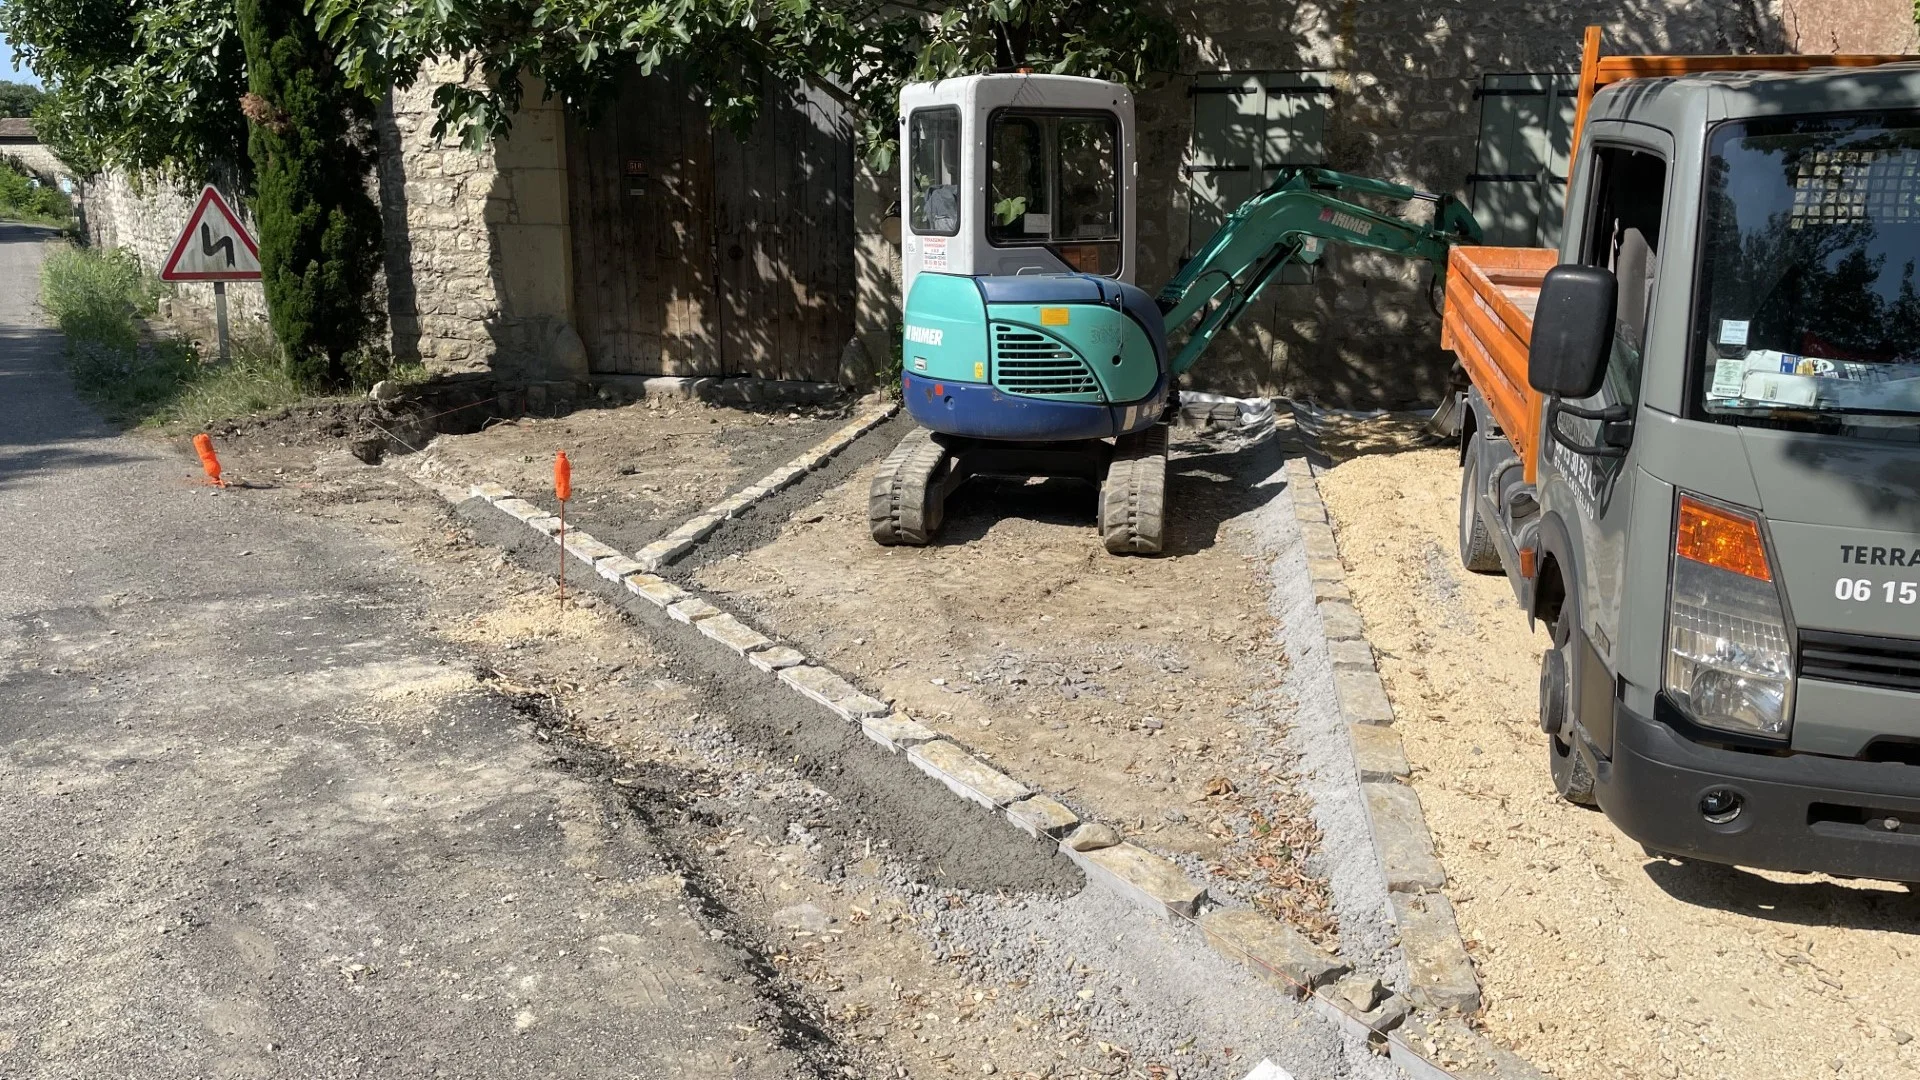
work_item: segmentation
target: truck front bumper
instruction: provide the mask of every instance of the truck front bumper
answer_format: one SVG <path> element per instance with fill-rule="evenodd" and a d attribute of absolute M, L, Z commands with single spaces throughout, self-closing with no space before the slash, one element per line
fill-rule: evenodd
<path fill-rule="evenodd" d="M 1920 765 L 1852 760 L 1800 753 L 1774 755 L 1731 749 L 1691 739 L 1669 724 L 1638 715 L 1616 702 L 1614 757 L 1596 768 L 1595 795 L 1610 819 L 1629 836 L 1654 850 L 1686 858 L 1790 872 L 1822 872 L 1842 876 L 1909 882 L 1920 881 Z M 1701 810 L 1702 799 L 1719 788 L 1733 792 L 1740 799 L 1741 813 L 1726 822 L 1710 822 Z"/>

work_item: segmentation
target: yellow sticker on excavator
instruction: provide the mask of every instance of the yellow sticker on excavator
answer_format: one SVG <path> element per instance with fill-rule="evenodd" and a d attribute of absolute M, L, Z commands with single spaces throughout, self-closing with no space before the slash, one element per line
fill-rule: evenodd
<path fill-rule="evenodd" d="M 1064 326 L 1069 324 L 1070 318 L 1070 312 L 1068 308 L 1062 307 L 1048 307 L 1040 309 L 1040 319 L 1043 325 L 1050 326 Z"/>
<path fill-rule="evenodd" d="M 984 380 L 985 376 L 985 366 L 984 362 L 976 361 L 974 364 L 974 378 L 977 380 Z"/>

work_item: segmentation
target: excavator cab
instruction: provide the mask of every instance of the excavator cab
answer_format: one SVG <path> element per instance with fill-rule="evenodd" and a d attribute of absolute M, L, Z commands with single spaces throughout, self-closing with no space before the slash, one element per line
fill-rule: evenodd
<path fill-rule="evenodd" d="M 910 412 L 928 429 L 955 437 L 1057 442 L 1115 438 L 1157 422 L 1168 384 L 1164 326 L 1153 298 L 1131 284 L 1135 270 L 1134 113 L 1127 89 L 1091 78 L 999 73 L 913 85 L 902 91 L 903 264 L 906 292 L 902 389 Z"/>

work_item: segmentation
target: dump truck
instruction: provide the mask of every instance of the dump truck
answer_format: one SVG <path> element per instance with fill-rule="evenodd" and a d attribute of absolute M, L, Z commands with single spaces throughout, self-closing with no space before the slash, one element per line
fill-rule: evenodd
<path fill-rule="evenodd" d="M 1459 553 L 1466 569 L 1505 574 L 1522 608 L 1552 634 L 1541 664 L 1539 710 L 1554 786 L 1568 801 L 1595 806 L 1653 854 L 1750 867 L 1920 881 L 1920 279 L 1920 58 L 1884 56 L 1604 56 L 1597 28 L 1585 39 L 1562 240 L 1558 251 L 1459 245 L 1450 252 L 1442 344 L 1456 355 L 1466 383 L 1435 417 L 1460 445 Z"/>

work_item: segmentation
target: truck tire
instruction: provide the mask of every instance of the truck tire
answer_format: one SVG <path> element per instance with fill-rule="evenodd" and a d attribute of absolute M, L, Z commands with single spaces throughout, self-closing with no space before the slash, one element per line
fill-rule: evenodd
<path fill-rule="evenodd" d="M 1554 646 L 1543 653 L 1540 682 L 1540 724 L 1548 739 L 1549 768 L 1556 792 L 1570 803 L 1589 808 L 1595 806 L 1594 778 L 1574 740 L 1578 738 L 1574 706 L 1576 701 L 1573 671 L 1572 621 L 1578 615 L 1564 607 L 1554 626 Z"/>
<path fill-rule="evenodd" d="M 917 429 L 907 435 L 881 462 L 870 483 L 869 514 L 871 535 L 879 544 L 924 546 L 936 535 L 943 521 L 944 495 L 940 481 L 944 478 L 949 458 L 948 451 L 928 429 Z"/>
<path fill-rule="evenodd" d="M 1099 494 L 1099 530 L 1107 552 L 1114 554 L 1158 554 L 1163 546 L 1167 451 L 1167 426 L 1158 423 L 1147 430 L 1119 438 Z"/>
<path fill-rule="evenodd" d="M 1463 568 L 1476 573 L 1492 573 L 1502 570 L 1498 553 L 1481 513 L 1477 496 L 1483 464 L 1477 434 L 1470 437 L 1463 460 L 1459 509 L 1459 550 Z"/>

